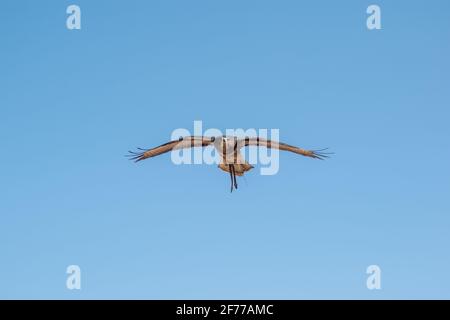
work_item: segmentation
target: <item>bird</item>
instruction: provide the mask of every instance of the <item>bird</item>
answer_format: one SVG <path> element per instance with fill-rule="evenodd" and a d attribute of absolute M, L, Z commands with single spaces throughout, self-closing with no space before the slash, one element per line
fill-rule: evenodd
<path fill-rule="evenodd" d="M 170 151 L 198 147 L 205 147 L 213 145 L 220 157 L 220 161 L 218 168 L 230 174 L 231 184 L 231 192 L 238 187 L 236 176 L 242 176 L 247 172 L 255 168 L 245 160 L 240 151 L 241 148 L 251 146 L 271 148 L 278 149 L 284 151 L 288 151 L 311 158 L 323 160 L 329 157 L 332 153 L 326 151 L 328 148 L 316 150 L 307 150 L 284 143 L 259 137 L 248 137 L 240 138 L 236 136 L 227 136 L 189 136 L 181 137 L 177 140 L 173 140 L 153 148 L 147 149 L 137 148 L 139 151 L 129 151 L 128 158 L 137 162 L 163 154 Z"/>

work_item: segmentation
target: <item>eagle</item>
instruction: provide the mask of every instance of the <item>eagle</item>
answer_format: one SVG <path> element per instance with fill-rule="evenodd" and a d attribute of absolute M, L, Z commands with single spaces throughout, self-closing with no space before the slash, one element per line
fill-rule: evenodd
<path fill-rule="evenodd" d="M 138 148 L 138 152 L 129 151 L 128 157 L 136 162 L 160 155 L 170 151 L 198 147 L 204 147 L 213 145 L 220 157 L 220 161 L 218 168 L 230 174 L 231 183 L 231 192 L 238 187 L 236 176 L 242 176 L 247 172 L 255 168 L 245 160 L 240 151 L 242 147 L 253 146 L 271 148 L 288 151 L 311 158 L 323 160 L 333 153 L 325 152 L 328 149 L 312 150 L 307 150 L 284 143 L 272 140 L 268 140 L 260 137 L 251 137 L 239 138 L 235 136 L 219 136 L 215 137 L 197 136 L 185 136 L 150 149 L 146 149 Z"/>

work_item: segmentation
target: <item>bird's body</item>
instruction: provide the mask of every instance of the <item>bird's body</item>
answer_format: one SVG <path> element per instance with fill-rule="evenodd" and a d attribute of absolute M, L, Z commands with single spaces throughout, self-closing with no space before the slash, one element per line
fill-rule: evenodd
<path fill-rule="evenodd" d="M 218 166 L 221 169 L 226 172 L 230 173 L 234 170 L 233 174 L 239 176 L 243 176 L 245 172 L 250 170 L 254 167 L 245 160 L 240 151 L 239 140 L 235 137 L 228 137 L 224 136 L 222 137 L 216 137 L 214 140 L 214 146 L 218 153 L 220 157 L 221 161 Z M 233 168 L 229 167 L 233 165 Z"/>
<path fill-rule="evenodd" d="M 324 153 L 323 150 L 306 150 L 286 144 L 280 142 L 268 140 L 256 137 L 254 138 L 240 138 L 232 136 L 206 137 L 202 136 L 187 136 L 167 143 L 154 148 L 145 150 L 140 148 L 141 152 L 130 152 L 131 160 L 139 161 L 165 153 L 170 151 L 188 148 L 199 147 L 206 147 L 212 144 L 217 151 L 221 160 L 218 166 L 220 169 L 230 174 L 231 182 L 231 191 L 233 191 L 233 187 L 237 189 L 237 185 L 236 176 L 243 176 L 245 172 L 249 171 L 254 167 L 245 160 L 240 151 L 241 147 L 252 146 L 271 148 L 288 151 L 290 151 L 305 156 L 318 159 L 323 159 L 328 157 L 328 153 Z"/>

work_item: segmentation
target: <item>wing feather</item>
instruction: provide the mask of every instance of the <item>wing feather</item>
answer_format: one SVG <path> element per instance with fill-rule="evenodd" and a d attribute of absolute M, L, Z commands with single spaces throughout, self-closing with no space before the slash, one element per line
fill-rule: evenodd
<path fill-rule="evenodd" d="M 154 148 L 148 149 L 142 149 L 138 148 L 140 151 L 136 152 L 129 151 L 130 160 L 134 160 L 136 162 L 152 157 L 154 157 L 173 150 L 184 149 L 184 148 L 203 147 L 208 146 L 214 142 L 214 138 L 209 137 L 197 136 L 187 136 L 181 138 L 178 140 L 174 140 L 161 145 Z"/>
<path fill-rule="evenodd" d="M 307 150 L 290 145 L 281 142 L 269 140 L 257 137 L 255 138 L 250 138 L 246 137 L 246 138 L 240 140 L 240 147 L 253 146 L 258 146 L 277 149 L 285 151 L 289 151 L 298 154 L 309 157 L 324 160 L 322 159 L 328 158 L 331 153 L 323 152 L 328 149 L 314 150 Z"/>

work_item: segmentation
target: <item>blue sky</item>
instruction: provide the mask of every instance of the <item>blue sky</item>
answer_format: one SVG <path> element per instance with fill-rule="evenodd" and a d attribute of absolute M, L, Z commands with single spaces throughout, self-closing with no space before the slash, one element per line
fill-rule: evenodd
<path fill-rule="evenodd" d="M 0 137 L 2 141 L 0 175 L 0 298 L 46 298 L 69 299 L 116 298 L 265 299 L 340 298 L 347 299 L 450 298 L 450 201 L 450 93 L 448 89 L 450 70 L 450 3 L 446 1 L 30 1 L 5 1 L 0 12 Z M 255 170 L 239 181 L 239 191 L 229 193 L 229 176 L 212 165 L 173 165 L 168 154 L 135 165 L 122 156 L 130 149 L 155 146 L 167 141 L 175 128 L 193 129 L 193 120 L 202 120 L 205 128 L 279 128 L 281 141 L 307 148 L 330 147 L 336 154 L 328 161 L 317 161 L 282 152 L 278 175 L 262 176 Z M 382 30 L 369 31 L 366 27 L 366 7 L 375 2 L 382 8 Z M 66 30 L 66 7 L 72 3 L 82 7 L 82 30 Z M 66 289 L 66 266 L 74 264 L 81 266 L 81 291 Z M 382 290 L 367 290 L 365 268 L 372 264 L 380 265 Z"/>

